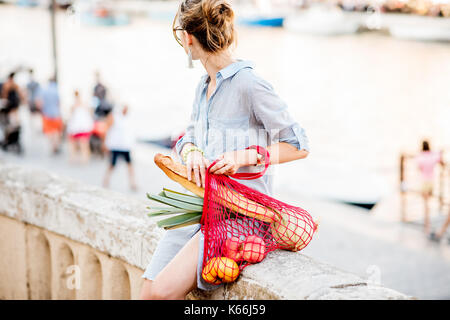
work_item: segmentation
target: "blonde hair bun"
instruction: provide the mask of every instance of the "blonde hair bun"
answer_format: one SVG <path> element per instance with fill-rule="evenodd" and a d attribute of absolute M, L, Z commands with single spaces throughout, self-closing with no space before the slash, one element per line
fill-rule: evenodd
<path fill-rule="evenodd" d="M 235 40 L 236 36 L 234 26 L 234 13 L 228 1 L 224 0 L 185 0 L 180 4 L 179 17 L 181 27 L 191 34 L 195 36 L 202 46 L 204 50 L 213 53 L 221 51 L 229 47 Z"/>

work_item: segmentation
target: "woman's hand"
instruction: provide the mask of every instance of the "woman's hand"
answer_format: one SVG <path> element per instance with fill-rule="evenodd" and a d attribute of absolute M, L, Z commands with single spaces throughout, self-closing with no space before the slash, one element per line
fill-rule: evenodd
<path fill-rule="evenodd" d="M 245 150 L 240 150 L 227 152 L 219 156 L 216 164 L 210 168 L 209 172 L 215 174 L 219 174 L 232 175 L 236 173 L 240 167 L 257 164 L 257 153 L 255 149 L 247 149 Z"/>
<path fill-rule="evenodd" d="M 187 174 L 188 181 L 192 181 L 192 172 L 195 179 L 195 183 L 200 187 L 205 187 L 205 183 L 206 169 L 210 164 L 208 159 L 204 157 L 202 153 L 198 151 L 192 151 L 187 154 L 186 160 Z"/>

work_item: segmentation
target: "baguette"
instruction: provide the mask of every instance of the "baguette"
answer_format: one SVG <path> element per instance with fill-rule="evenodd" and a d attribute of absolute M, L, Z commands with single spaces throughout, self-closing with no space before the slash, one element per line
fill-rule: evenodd
<path fill-rule="evenodd" d="M 223 186 L 218 186 L 218 193 L 222 196 L 217 200 L 220 204 L 229 209 L 252 218 L 254 217 L 259 220 L 270 223 L 274 222 L 275 213 L 270 209 L 251 200 L 246 198 L 237 192 Z M 204 193 L 205 189 L 198 186 L 193 182 L 187 179 L 187 171 L 186 166 L 178 162 L 173 161 L 171 157 L 158 153 L 154 158 L 155 163 L 167 176 L 198 196 L 204 198 Z"/>
<path fill-rule="evenodd" d="M 178 162 L 173 161 L 171 157 L 158 153 L 154 157 L 154 161 L 157 166 L 171 179 L 175 181 L 196 195 L 203 198 L 205 189 L 200 187 L 193 182 L 187 179 L 187 171 L 186 166 Z"/>

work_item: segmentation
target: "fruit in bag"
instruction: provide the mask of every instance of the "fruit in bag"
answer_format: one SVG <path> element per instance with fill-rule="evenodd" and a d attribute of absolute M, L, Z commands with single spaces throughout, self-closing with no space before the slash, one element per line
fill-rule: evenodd
<path fill-rule="evenodd" d="M 265 256 L 265 251 L 266 246 L 265 242 L 262 238 L 255 235 L 251 235 L 246 238 L 242 248 L 242 253 L 243 259 L 250 263 L 257 263 L 263 260 Z"/>
<path fill-rule="evenodd" d="M 239 275 L 240 272 L 239 267 L 235 261 L 227 257 L 212 257 L 206 264 L 202 271 L 202 278 L 207 282 L 213 284 L 219 284 L 223 282 L 226 283 L 235 281 Z"/>
<path fill-rule="evenodd" d="M 242 246 L 240 239 L 237 237 L 229 237 L 231 238 L 227 238 L 224 244 L 223 249 L 223 254 L 227 257 L 237 262 L 241 260 L 243 252 L 242 253 L 241 244 Z"/>

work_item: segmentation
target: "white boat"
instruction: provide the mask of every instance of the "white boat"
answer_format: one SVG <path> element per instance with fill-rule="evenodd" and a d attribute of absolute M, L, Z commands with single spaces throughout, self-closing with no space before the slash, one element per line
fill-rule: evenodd
<path fill-rule="evenodd" d="M 392 36 L 397 38 L 424 41 L 450 41 L 450 18 L 436 17 L 424 16 L 408 14 L 385 13 L 387 14 L 382 14 L 382 23 L 389 31 Z"/>
<path fill-rule="evenodd" d="M 361 23 L 361 15 L 348 13 L 343 11 L 339 8 L 335 7 L 318 5 L 302 10 L 294 14 L 287 16 L 284 22 L 284 25 L 287 29 L 299 32 L 317 35 L 334 35 L 351 34 L 357 32 Z"/>

